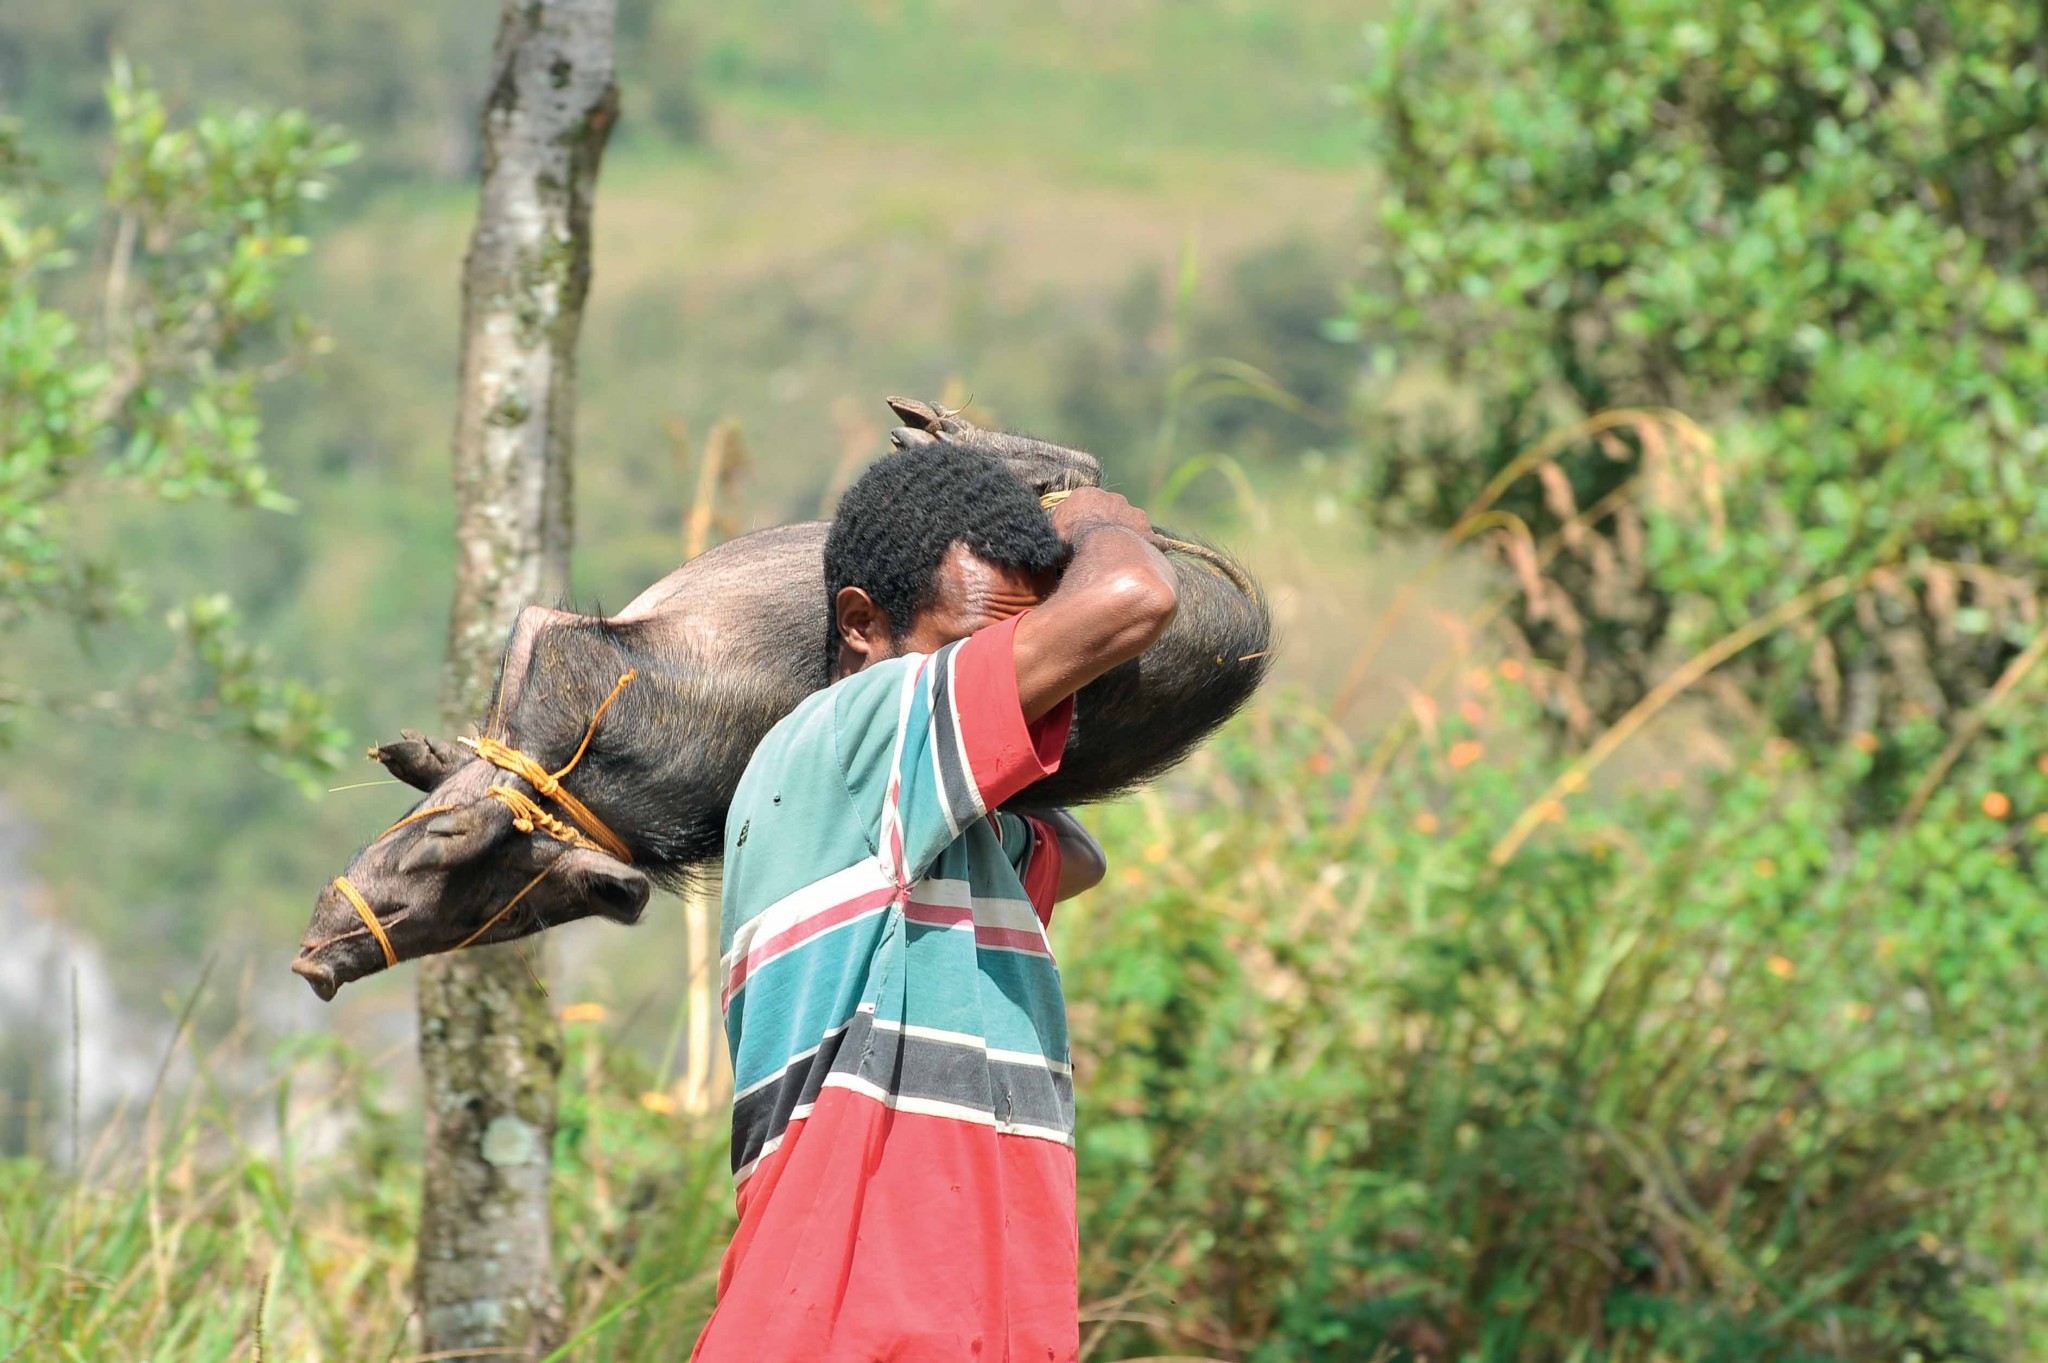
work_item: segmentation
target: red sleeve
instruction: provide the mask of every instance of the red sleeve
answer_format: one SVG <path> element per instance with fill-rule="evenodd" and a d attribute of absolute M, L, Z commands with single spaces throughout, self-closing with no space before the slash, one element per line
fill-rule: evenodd
<path fill-rule="evenodd" d="M 960 645 L 953 666 L 954 704 L 959 723 L 961 743 L 984 808 L 994 810 L 1023 789 L 1058 770 L 1073 718 L 1073 698 L 1069 696 L 1036 723 L 1026 723 L 1019 695 L 1014 654 L 1014 633 L 1024 613 L 977 632 Z"/>
<path fill-rule="evenodd" d="M 1063 866 L 1063 854 L 1057 834 L 1050 825 L 1034 817 L 1025 816 L 1032 840 L 1023 883 L 1027 896 L 1043 925 L 1048 927 L 1054 910 Z"/>

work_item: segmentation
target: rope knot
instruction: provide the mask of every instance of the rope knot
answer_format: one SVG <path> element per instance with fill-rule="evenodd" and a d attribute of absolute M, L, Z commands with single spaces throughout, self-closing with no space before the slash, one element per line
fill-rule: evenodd
<path fill-rule="evenodd" d="M 632 859 L 629 847 L 575 796 L 562 787 L 560 779 L 576 767 L 589 749 L 600 720 L 622 691 L 638 677 L 636 668 L 622 675 L 602 703 L 598 705 L 573 756 L 563 767 L 551 773 L 532 755 L 488 735 L 458 740 L 482 759 L 530 783 L 539 795 L 560 805 L 569 818 L 566 822 L 547 813 L 534 800 L 507 786 L 491 786 L 485 793 L 507 805 L 514 815 L 514 828 L 527 833 L 540 829 L 559 842 L 607 853 L 629 864 Z"/>

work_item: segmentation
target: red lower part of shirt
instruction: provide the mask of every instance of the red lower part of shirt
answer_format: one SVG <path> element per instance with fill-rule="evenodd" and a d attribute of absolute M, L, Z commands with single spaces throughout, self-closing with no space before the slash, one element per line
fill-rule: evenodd
<path fill-rule="evenodd" d="M 1073 1151 L 1056 1141 L 998 1134 L 991 1126 L 894 1110 L 860 1092 L 828 1087 L 806 1118 L 791 1123 L 777 1149 L 760 1163 L 738 1193 L 739 1225 L 721 1268 L 718 1305 L 691 1357 L 698 1363 L 821 1363 L 850 1360 L 902 1363 L 1068 1363 L 1078 1355 L 1077 1232 Z"/>

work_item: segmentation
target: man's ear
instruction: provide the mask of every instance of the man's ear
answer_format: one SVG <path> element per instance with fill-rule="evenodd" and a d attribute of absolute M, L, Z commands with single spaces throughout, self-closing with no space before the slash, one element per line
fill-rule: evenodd
<path fill-rule="evenodd" d="M 840 588 L 834 603 L 835 620 L 843 671 L 857 671 L 868 663 L 889 656 L 888 646 L 893 639 L 892 623 L 887 613 L 877 606 L 865 590 L 854 586 Z"/>

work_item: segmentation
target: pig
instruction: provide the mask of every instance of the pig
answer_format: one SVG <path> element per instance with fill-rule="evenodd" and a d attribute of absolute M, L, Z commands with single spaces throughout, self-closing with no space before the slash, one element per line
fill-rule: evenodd
<path fill-rule="evenodd" d="M 523 609 L 507 641 L 483 734 L 534 760 L 526 776 L 480 757 L 474 748 L 409 731 L 369 755 L 426 796 L 398 824 L 360 850 L 342 876 L 322 889 L 293 968 L 326 1001 L 345 984 L 412 958 L 521 937 L 590 915 L 636 923 L 656 887 L 678 888 L 717 862 L 729 800 L 760 738 L 806 696 L 827 684 L 829 620 L 821 562 L 828 523 L 811 522 L 748 533 L 690 560 L 608 618 L 537 605 Z M 1020 809 L 1079 806 L 1111 798 L 1172 768 L 1252 696 L 1269 667 L 1270 614 L 1255 580 L 1217 549 L 1160 533 L 1178 577 L 1179 612 L 1153 649 L 1082 690 L 1061 768 L 1013 802 Z M 1042 496 L 1102 482 L 1099 462 L 1084 452 L 973 425 L 956 412 L 895 397 L 897 447 L 944 442 L 968 457 L 996 459 Z M 537 786 L 563 768 L 560 798 Z"/>

